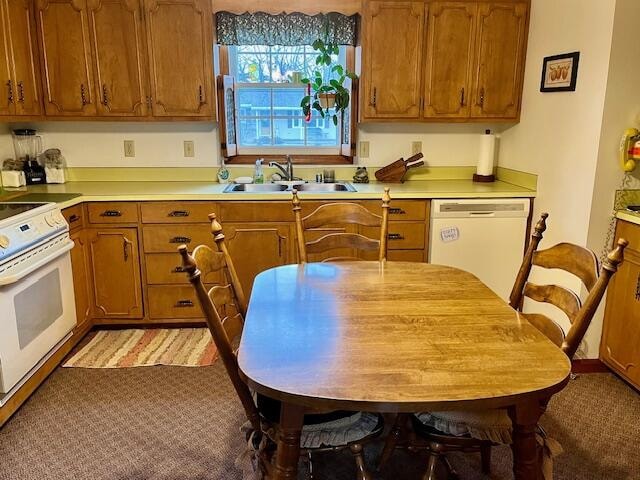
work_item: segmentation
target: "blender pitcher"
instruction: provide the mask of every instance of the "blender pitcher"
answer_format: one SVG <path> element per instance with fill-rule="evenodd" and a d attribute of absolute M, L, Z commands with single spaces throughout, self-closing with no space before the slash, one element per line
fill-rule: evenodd
<path fill-rule="evenodd" d="M 18 129 L 13 131 L 13 140 L 16 160 L 21 160 L 27 162 L 37 159 L 42 150 L 42 137 L 37 135 L 36 134 L 36 130 L 32 129 Z"/>

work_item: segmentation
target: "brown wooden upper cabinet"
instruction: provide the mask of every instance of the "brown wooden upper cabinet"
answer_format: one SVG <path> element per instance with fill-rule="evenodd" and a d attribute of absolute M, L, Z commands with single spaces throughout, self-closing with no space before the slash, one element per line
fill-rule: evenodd
<path fill-rule="evenodd" d="M 39 68 L 37 60 L 37 55 L 34 12 L 32 3 L 28 0 L 0 0 L 0 27 L 4 33 L 0 47 L 0 80 L 4 89 L 4 95 L 0 95 L 0 115 L 39 115 L 41 111 L 39 76 Z"/>
<path fill-rule="evenodd" d="M 489 3 L 479 5 L 478 12 L 476 53 L 478 60 L 475 67 L 473 101 L 471 117 L 504 118 L 517 118 L 519 113 L 526 46 L 526 33 L 528 5 L 524 3 Z"/>
<path fill-rule="evenodd" d="M 146 51 L 144 47 L 144 33 L 140 0 L 88 0 L 89 16 L 92 49 L 94 60 L 94 69 L 98 110 L 101 115 L 110 116 L 143 116 L 147 114 L 147 91 L 145 73 Z"/>
<path fill-rule="evenodd" d="M 84 0 L 37 0 L 37 19 L 43 77 L 45 111 L 47 115 L 76 116 L 96 115 L 96 108 L 93 92 L 93 76 L 91 70 L 91 55 L 86 4 Z"/>
<path fill-rule="evenodd" d="M 526 43 L 529 2 L 523 1 L 484 2 L 475 0 L 411 2 L 372 0 L 366 4 L 363 16 L 363 55 L 362 82 L 364 89 L 362 97 L 361 120 L 446 120 L 462 121 L 473 119 L 517 120 L 519 116 Z"/>
<path fill-rule="evenodd" d="M 213 30 L 211 4 L 210 0 L 145 0 L 145 7 L 147 23 L 147 36 L 150 62 L 151 92 L 154 116 L 204 116 L 209 117 L 213 115 L 212 80 L 213 76 L 212 59 Z"/>
<path fill-rule="evenodd" d="M 425 6 L 423 2 L 370 1 L 365 3 L 363 19 L 363 65 L 362 72 L 364 92 L 362 96 L 363 102 L 362 115 L 363 119 L 379 119 L 392 118 L 415 119 L 420 118 L 421 63 L 424 34 L 424 18 Z"/>

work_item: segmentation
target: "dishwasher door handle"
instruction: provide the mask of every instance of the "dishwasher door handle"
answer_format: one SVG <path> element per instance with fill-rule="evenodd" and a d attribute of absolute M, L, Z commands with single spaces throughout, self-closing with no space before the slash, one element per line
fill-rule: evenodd
<path fill-rule="evenodd" d="M 484 212 L 478 211 L 480 212 L 469 212 L 469 216 L 486 217 L 490 217 L 495 216 L 495 212 L 491 211 L 489 212 Z"/>

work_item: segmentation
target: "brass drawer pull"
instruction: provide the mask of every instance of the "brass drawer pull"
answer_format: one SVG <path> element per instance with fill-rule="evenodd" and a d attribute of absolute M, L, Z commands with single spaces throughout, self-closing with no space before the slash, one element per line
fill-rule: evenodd
<path fill-rule="evenodd" d="M 193 301 L 189 300 L 178 300 L 175 305 L 175 307 L 180 308 L 189 308 L 194 306 L 194 305 Z"/>
<path fill-rule="evenodd" d="M 102 101 L 103 105 L 108 106 L 109 101 L 108 100 L 108 94 L 107 85 L 105 84 L 103 84 L 102 93 L 102 97 L 103 95 Z"/>
<path fill-rule="evenodd" d="M 184 210 L 174 210 L 167 215 L 170 217 L 187 217 L 189 216 L 189 212 Z"/>
<path fill-rule="evenodd" d="M 640 301 L 640 274 L 639 274 L 637 279 L 636 286 L 635 295 L 635 299 L 636 301 Z"/>
<path fill-rule="evenodd" d="M 183 267 L 181 266 L 176 266 L 173 270 L 172 268 L 172 273 L 180 273 L 185 271 Z"/>
<path fill-rule="evenodd" d="M 81 83 L 80 88 L 80 93 L 82 106 L 84 106 L 88 104 L 89 102 L 87 98 L 87 94 L 85 85 Z"/>
<path fill-rule="evenodd" d="M 390 240 L 403 240 L 404 238 L 405 237 L 401 234 L 397 233 L 389 233 L 387 237 Z"/>
<path fill-rule="evenodd" d="M 74 214 L 73 214 L 68 218 L 68 222 L 71 223 L 78 221 L 81 218 L 78 215 Z"/>
<path fill-rule="evenodd" d="M 191 238 L 183 236 L 178 236 L 171 238 L 169 241 L 169 243 L 179 243 L 177 244 L 189 243 L 191 242 Z"/>
<path fill-rule="evenodd" d="M 107 217 L 121 217 L 122 215 L 121 211 L 117 210 L 106 210 L 100 214 L 100 216 Z"/>
<path fill-rule="evenodd" d="M 20 103 L 24 103 L 25 102 L 24 91 L 24 85 L 23 81 L 19 81 L 17 82 L 18 92 L 18 100 Z"/>
<path fill-rule="evenodd" d="M 406 214 L 406 211 L 401 208 L 389 208 L 389 214 Z"/>
<path fill-rule="evenodd" d="M 12 84 L 12 80 L 8 80 L 6 83 L 6 85 L 8 89 L 8 99 L 7 97 L 8 103 L 13 103 L 14 101 L 13 88 Z"/>

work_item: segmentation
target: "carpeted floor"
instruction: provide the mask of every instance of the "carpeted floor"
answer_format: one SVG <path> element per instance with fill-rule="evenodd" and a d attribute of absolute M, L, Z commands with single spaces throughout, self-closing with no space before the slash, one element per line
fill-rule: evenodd
<path fill-rule="evenodd" d="M 156 367 L 110 370 L 58 369 L 19 412 L 0 431 L 0 480 L 157 479 L 170 480 L 241 479 L 233 461 L 243 446 L 238 430 L 242 422 L 242 410 L 220 365 L 198 368 L 176 367 Z M 566 453 L 557 459 L 555 478 L 562 480 L 640 479 L 640 396 L 611 374 L 581 375 L 552 401 L 543 423 L 549 433 L 563 444 Z M 353 462 L 349 454 L 317 454 L 314 462 L 316 479 L 349 480 L 354 478 Z M 421 457 L 397 451 L 388 468 L 375 477 L 397 480 L 419 479 L 425 463 Z M 479 459 L 472 455 L 456 455 L 451 459 L 462 479 L 479 480 L 487 478 L 479 474 Z M 492 479 L 510 479 L 510 448 L 494 448 Z M 380 446 L 374 445 L 367 449 L 368 462 L 372 464 Z M 300 478 L 307 477 L 302 470 Z"/>

